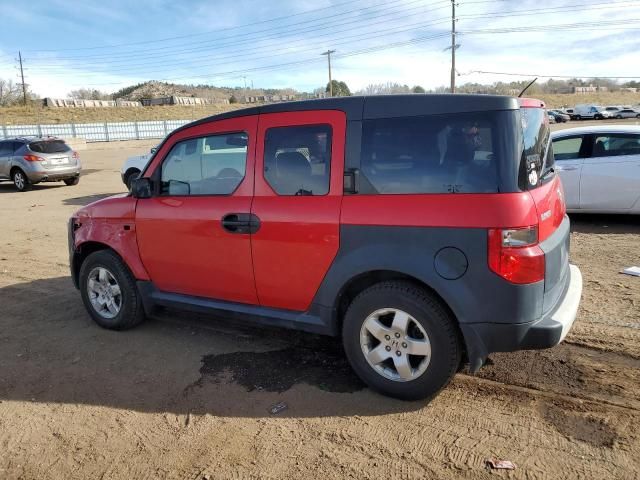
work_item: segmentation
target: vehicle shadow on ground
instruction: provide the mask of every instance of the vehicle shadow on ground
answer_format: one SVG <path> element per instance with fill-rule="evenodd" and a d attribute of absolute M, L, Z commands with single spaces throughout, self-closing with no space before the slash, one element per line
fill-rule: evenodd
<path fill-rule="evenodd" d="M 612 234 L 629 234 L 640 233 L 640 215 L 606 214 L 574 214 L 570 214 L 571 226 L 571 231 L 581 233 Z"/>
<path fill-rule="evenodd" d="M 125 193 L 123 192 L 115 192 L 117 193 L 96 194 L 78 197 L 68 198 L 63 200 L 63 205 L 80 206 L 84 206 L 96 201 L 115 195 Z"/>
<path fill-rule="evenodd" d="M 378 395 L 367 389 L 350 369 L 338 339 L 262 327 L 229 323 L 225 320 L 165 311 L 131 331 L 117 332 L 101 329 L 89 317 L 69 277 L 58 277 L 0 287 L 0 296 L 3 314 L 0 318 L 0 401 L 25 401 L 103 406 L 146 412 L 190 413 L 248 417 L 270 416 L 269 408 L 278 402 L 287 402 L 287 410 L 278 414 L 287 417 L 316 417 L 342 415 L 376 415 L 412 411 L 425 407 L 428 402 L 403 402 Z M 26 301 L 36 295 L 38 302 Z"/>

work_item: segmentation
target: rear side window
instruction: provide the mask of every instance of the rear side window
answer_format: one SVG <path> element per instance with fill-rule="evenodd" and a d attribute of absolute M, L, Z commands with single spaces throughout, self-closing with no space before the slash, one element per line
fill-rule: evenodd
<path fill-rule="evenodd" d="M 595 139 L 593 148 L 592 157 L 624 156 L 625 155 L 640 155 L 640 135 L 626 134 L 612 134 L 610 135 L 606 135 L 596 136 Z"/>
<path fill-rule="evenodd" d="M 299 126 L 276 127 L 268 129 L 265 134 L 264 173 L 265 180 L 278 195 L 326 195 L 329 191 L 330 179 L 331 147 L 332 131 L 330 125 L 305 125 Z"/>
<path fill-rule="evenodd" d="M 580 153 L 583 142 L 583 136 L 576 136 L 554 140 L 553 143 L 553 149 L 555 160 L 561 161 L 566 160 L 576 159 L 580 158 Z"/>
<path fill-rule="evenodd" d="M 12 142 L 0 142 L 0 155 L 9 155 L 13 153 Z"/>
<path fill-rule="evenodd" d="M 368 120 L 364 122 L 361 155 L 361 174 L 365 176 L 377 194 L 461 193 L 498 192 L 498 156 L 494 150 L 497 132 L 497 125 L 491 112 L 481 113 L 441 115 Z"/>
<path fill-rule="evenodd" d="M 42 141 L 32 142 L 29 144 L 29 148 L 32 152 L 49 154 L 58 153 L 62 153 L 69 152 L 71 149 L 64 141 L 60 140 L 52 140 L 50 141 Z"/>
<path fill-rule="evenodd" d="M 178 196 L 193 195 L 227 195 L 232 193 L 239 185 L 245 176 L 247 151 L 247 135 L 243 133 L 232 133 L 190 139 L 179 142 L 174 145 L 162 164 L 161 175 L 161 194 Z"/>
<path fill-rule="evenodd" d="M 523 137 L 523 147 L 519 173 L 519 185 L 521 190 L 527 190 L 538 186 L 540 179 L 545 177 L 547 172 L 551 172 L 554 164 L 554 151 L 549 149 L 550 143 L 550 129 L 545 117 L 544 110 L 540 108 L 520 108 Z"/>

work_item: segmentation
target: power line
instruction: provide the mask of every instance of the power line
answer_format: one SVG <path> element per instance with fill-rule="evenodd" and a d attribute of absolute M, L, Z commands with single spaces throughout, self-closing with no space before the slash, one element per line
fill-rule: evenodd
<path fill-rule="evenodd" d="M 62 49 L 36 50 L 31 50 L 30 53 L 45 52 L 70 51 L 91 50 L 113 48 L 117 48 L 125 46 L 156 43 L 178 39 L 186 38 L 205 35 L 216 32 L 238 29 L 276 21 L 325 10 L 334 8 L 349 4 L 353 4 L 353 0 L 331 5 L 294 14 L 282 16 L 242 25 L 211 30 L 197 33 L 171 37 L 167 37 L 151 40 L 135 42 L 87 47 L 82 47 Z"/>
<path fill-rule="evenodd" d="M 337 42 L 333 41 L 331 43 L 337 45 L 351 44 L 357 42 L 379 38 L 385 36 L 409 32 L 421 27 L 436 25 L 449 21 L 448 17 L 444 17 L 430 22 L 420 22 L 412 24 L 408 24 L 406 28 L 393 27 L 393 28 L 375 31 L 373 34 L 369 32 L 345 36 L 341 35 L 341 41 Z M 305 49 L 307 50 L 294 52 L 270 53 L 266 56 L 260 52 L 256 52 L 257 56 L 243 56 L 239 54 L 243 51 L 238 51 L 232 55 L 224 57 L 217 57 L 211 58 L 206 62 L 199 62 L 198 66 L 222 65 L 232 63 L 236 63 L 239 58 L 245 61 L 254 61 L 276 57 L 315 51 L 317 49 Z M 67 75 L 68 66 L 61 67 L 61 72 L 47 71 L 47 75 Z M 182 62 L 170 62 L 166 67 L 172 67 L 178 65 L 192 65 L 193 61 L 184 61 Z M 167 68 L 162 68 L 162 70 L 151 70 L 145 69 L 141 72 L 147 74 L 157 72 L 166 72 Z M 136 69 L 115 69 L 111 68 L 107 72 L 125 71 L 130 73 Z M 91 76 L 99 74 L 95 72 L 77 73 L 76 75 Z M 265 47 L 266 52 L 272 52 L 272 47 Z M 234 60 L 230 62 L 219 62 L 229 58 Z M 158 64 L 155 63 L 152 65 L 165 66 L 165 62 Z M 372 25 L 365 25 L 364 28 L 368 28 Z"/>
<path fill-rule="evenodd" d="M 530 77 L 553 78 L 566 78 L 570 79 L 575 78 L 583 78 L 606 79 L 635 79 L 640 78 L 640 75 L 636 76 L 612 76 L 590 75 L 548 75 L 528 73 L 500 72 L 490 71 L 473 70 L 464 74 L 466 75 L 475 73 L 482 74 L 513 76 Z"/>
<path fill-rule="evenodd" d="M 161 47 L 120 54 L 106 54 L 88 57 L 56 57 L 55 60 L 72 60 L 86 58 L 100 64 L 107 63 L 115 63 L 119 60 L 125 62 L 140 57 L 148 57 L 151 52 L 159 51 L 164 53 L 153 56 L 157 57 L 178 54 L 183 55 L 187 53 L 216 50 L 229 46 L 237 47 L 239 45 L 248 43 L 253 45 L 256 40 L 262 41 L 274 38 L 282 42 L 283 31 L 273 28 L 272 29 L 250 32 L 228 36 L 202 42 L 198 42 L 182 45 L 197 45 L 205 43 L 206 45 L 190 49 L 178 48 L 183 46 L 172 46 L 173 50 Z M 331 21 L 295 29 L 289 28 L 300 25 L 299 23 L 283 26 L 285 35 L 289 35 L 332 29 L 336 27 L 357 23 L 362 24 L 364 20 L 360 17 L 337 23 Z M 403 7 L 395 11 L 380 13 L 385 10 L 396 9 L 396 5 L 372 12 L 366 12 L 365 15 L 376 14 L 366 19 L 368 21 L 378 18 L 384 18 L 380 23 L 385 23 L 390 15 L 400 13 L 412 12 L 415 16 L 415 10 L 422 9 L 426 5 L 420 5 L 407 9 L 406 6 L 417 3 L 421 3 L 425 0 L 413 0 L 405 3 Z M 315 22 L 343 15 L 339 14 L 312 20 Z M 431 12 L 439 9 L 427 9 L 421 13 Z M 255 39 L 246 37 L 257 35 Z M 225 43 L 219 43 L 226 40 L 233 40 Z M 258 35 L 267 32 L 268 35 Z M 359 12 L 354 10 L 347 13 Z M 114 61 L 108 60 L 115 57 Z M 40 64 L 44 67 L 48 64 Z M 120 55 L 124 58 L 119 59 Z"/>

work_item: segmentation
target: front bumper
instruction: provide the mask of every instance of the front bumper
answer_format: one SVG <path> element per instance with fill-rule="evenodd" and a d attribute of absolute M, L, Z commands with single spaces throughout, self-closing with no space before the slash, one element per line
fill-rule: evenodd
<path fill-rule="evenodd" d="M 507 352 L 520 350 L 541 349 L 553 347 L 563 341 L 570 330 L 576 318 L 582 291 L 582 276 L 578 267 L 570 264 L 569 280 L 560 300 L 554 309 L 540 319 L 529 323 L 515 324 L 481 323 L 460 325 L 467 347 L 467 351 L 472 371 L 476 371 L 481 367 L 489 353 L 496 352 Z"/>
<path fill-rule="evenodd" d="M 75 235 L 74 237 L 75 229 L 75 223 L 76 219 L 72 217 L 69 219 L 67 227 L 68 227 L 68 240 L 69 260 L 69 264 L 71 276 L 74 285 L 77 290 L 79 288 L 77 274 L 77 269 L 75 263 Z"/>

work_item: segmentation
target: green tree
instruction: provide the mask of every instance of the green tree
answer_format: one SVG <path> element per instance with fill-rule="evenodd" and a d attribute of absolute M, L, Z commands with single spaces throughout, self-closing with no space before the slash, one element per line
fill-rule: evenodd
<path fill-rule="evenodd" d="M 333 96 L 352 96 L 351 92 L 349 88 L 345 82 L 336 80 L 332 80 L 331 84 L 333 92 Z M 326 86 L 325 92 L 330 93 L 330 85 L 328 82 Z"/>
<path fill-rule="evenodd" d="M 421 86 L 419 85 L 417 85 L 413 87 L 412 92 L 415 93 L 426 93 L 425 89 Z"/>

